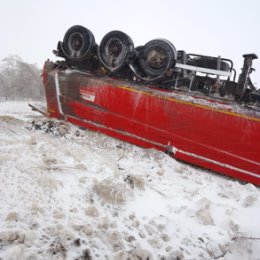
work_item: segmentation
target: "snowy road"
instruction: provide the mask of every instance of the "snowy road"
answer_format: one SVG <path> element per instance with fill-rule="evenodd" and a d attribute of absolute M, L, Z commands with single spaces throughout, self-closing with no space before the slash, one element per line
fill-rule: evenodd
<path fill-rule="evenodd" d="M 39 260 L 45 259 L 102 260 L 177 260 L 223 259 L 228 260 L 247 259 L 260 260 L 260 189 L 251 184 L 241 184 L 234 180 L 177 162 L 165 154 L 152 150 L 146 150 L 94 132 L 82 130 L 67 123 L 47 119 L 36 113 L 31 111 L 25 102 L 16 103 L 2 102 L 0 106 L 0 260 L 18 259 Z"/>

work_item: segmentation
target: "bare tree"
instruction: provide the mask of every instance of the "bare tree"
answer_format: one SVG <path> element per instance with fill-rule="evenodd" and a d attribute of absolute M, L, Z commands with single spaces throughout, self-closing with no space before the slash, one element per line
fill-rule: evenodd
<path fill-rule="evenodd" d="M 42 100 L 44 95 L 43 91 L 43 87 L 40 76 L 40 71 L 36 65 L 27 63 L 22 60 L 19 56 L 15 55 L 16 56 L 9 56 L 1 61 L 0 66 L 0 98 L 6 100 L 24 100 L 28 99 L 35 100 Z"/>

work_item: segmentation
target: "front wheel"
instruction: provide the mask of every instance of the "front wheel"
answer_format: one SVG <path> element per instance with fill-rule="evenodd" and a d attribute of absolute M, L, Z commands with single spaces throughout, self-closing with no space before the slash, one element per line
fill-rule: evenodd
<path fill-rule="evenodd" d="M 68 29 L 65 35 L 61 46 L 63 50 L 63 52 L 66 58 L 72 61 L 81 61 L 87 56 L 90 54 L 95 44 L 95 39 L 91 31 L 84 27 L 79 25 L 75 25 Z"/>

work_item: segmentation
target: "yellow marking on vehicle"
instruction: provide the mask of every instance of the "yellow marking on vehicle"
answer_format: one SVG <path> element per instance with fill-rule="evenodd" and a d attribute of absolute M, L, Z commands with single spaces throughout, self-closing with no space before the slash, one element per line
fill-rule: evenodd
<path fill-rule="evenodd" d="M 249 119 L 255 121 L 260 122 L 260 118 L 255 117 L 241 114 L 239 114 L 235 112 L 227 111 L 222 109 L 210 107 L 205 105 L 193 103 L 188 101 L 180 100 L 179 100 L 175 98 L 162 96 L 147 92 L 139 90 L 124 86 L 118 86 L 119 88 L 143 94 L 150 96 L 155 96 L 161 99 L 165 99 L 166 100 L 171 101 L 182 104 L 193 106 L 200 108 L 201 108 L 214 111 L 217 112 L 242 118 Z"/>

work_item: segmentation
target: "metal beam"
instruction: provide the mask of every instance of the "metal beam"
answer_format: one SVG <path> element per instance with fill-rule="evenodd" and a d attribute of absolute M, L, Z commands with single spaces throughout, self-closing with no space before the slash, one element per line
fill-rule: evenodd
<path fill-rule="evenodd" d="M 232 73 L 233 72 L 228 71 L 224 71 L 211 69 L 207 68 L 200 67 L 184 64 L 176 63 L 175 67 L 188 70 L 199 72 L 203 73 L 216 75 L 221 76 L 231 77 Z"/>

